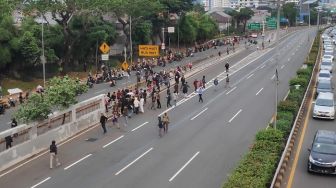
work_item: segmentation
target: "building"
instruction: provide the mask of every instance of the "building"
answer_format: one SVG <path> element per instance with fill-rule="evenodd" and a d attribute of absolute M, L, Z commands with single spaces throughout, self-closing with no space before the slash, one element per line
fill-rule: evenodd
<path fill-rule="evenodd" d="M 229 25 L 230 27 L 230 25 L 232 18 L 231 16 L 225 13 L 224 12 L 223 8 L 213 8 L 213 9 L 207 12 L 206 14 L 210 15 L 216 22 L 218 24 L 220 31 L 226 30 Z"/>

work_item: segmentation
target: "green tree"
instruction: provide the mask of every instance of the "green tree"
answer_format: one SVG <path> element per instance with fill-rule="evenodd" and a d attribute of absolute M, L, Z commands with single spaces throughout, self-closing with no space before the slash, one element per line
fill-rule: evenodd
<path fill-rule="evenodd" d="M 1 14 L 0 12 L 0 69 L 5 67 L 8 64 L 12 62 L 13 54 L 12 56 L 13 45 L 15 45 L 15 41 L 17 34 L 18 33 L 16 28 L 14 27 L 14 23 L 11 15 L 8 15 L 5 11 Z"/>
<path fill-rule="evenodd" d="M 19 107 L 14 116 L 19 122 L 26 123 L 46 119 L 51 112 L 51 107 L 50 103 L 46 100 L 44 96 L 39 94 L 32 94 L 29 98 L 27 102 L 19 106 Z"/>
<path fill-rule="evenodd" d="M 238 21 L 243 23 L 243 32 L 245 32 L 246 28 L 247 21 L 252 18 L 252 17 L 254 14 L 253 10 L 249 8 L 241 8 L 237 16 L 237 19 L 240 20 Z"/>
<path fill-rule="evenodd" d="M 133 34 L 132 35 L 134 36 L 133 39 L 135 42 L 135 44 L 148 44 L 151 40 L 153 28 L 152 22 L 151 22 L 147 20 L 142 22 L 138 24 L 137 24 L 133 30 Z"/>
<path fill-rule="evenodd" d="M 19 49 L 24 61 L 25 61 L 25 66 L 27 62 L 30 65 L 35 65 L 39 62 L 39 58 L 41 54 L 40 48 L 38 46 L 36 38 L 35 39 L 33 35 L 31 32 L 27 31 L 25 31 L 19 40 Z"/>
<path fill-rule="evenodd" d="M 197 24 L 192 15 L 188 14 L 187 15 L 181 18 L 180 25 L 180 38 L 182 42 L 187 43 L 191 43 L 196 41 L 197 33 Z"/>
<path fill-rule="evenodd" d="M 198 17 L 199 21 L 198 27 L 199 26 L 198 30 L 198 34 L 197 39 L 205 41 L 204 40 L 212 38 L 218 31 L 218 26 L 216 22 L 208 15 L 205 14 Z"/>
<path fill-rule="evenodd" d="M 283 11 L 284 17 L 288 19 L 289 20 L 289 24 L 290 26 L 294 26 L 296 22 L 297 10 L 295 7 L 295 3 L 287 3 L 283 5 Z"/>

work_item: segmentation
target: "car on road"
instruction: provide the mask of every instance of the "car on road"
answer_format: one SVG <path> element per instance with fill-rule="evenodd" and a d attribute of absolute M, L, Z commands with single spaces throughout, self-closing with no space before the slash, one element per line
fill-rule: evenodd
<path fill-rule="evenodd" d="M 333 61 L 333 57 L 334 59 L 333 55 L 330 55 L 324 54 L 322 58 L 324 60 L 328 60 Z"/>
<path fill-rule="evenodd" d="M 328 48 L 324 50 L 324 52 L 323 56 L 330 56 L 333 61 L 334 59 L 334 54 L 333 56 L 334 52 L 333 49 Z"/>
<path fill-rule="evenodd" d="M 313 118 L 325 119 L 329 119 L 334 120 L 335 118 L 335 107 L 334 98 L 334 94 L 329 92 L 322 92 L 318 94 L 318 95 L 315 102 L 314 103 L 313 114 Z"/>
<path fill-rule="evenodd" d="M 252 33 L 251 36 L 253 38 L 257 38 L 258 36 L 258 34 L 256 33 Z"/>
<path fill-rule="evenodd" d="M 323 59 L 320 65 L 320 70 L 326 70 L 330 72 L 331 74 L 333 70 L 333 63 L 330 61 L 324 60 L 323 62 Z"/>
<path fill-rule="evenodd" d="M 324 92 L 332 92 L 333 88 L 332 85 L 331 80 L 320 80 L 322 81 L 318 82 L 316 90 L 316 97 L 319 93 Z"/>
<path fill-rule="evenodd" d="M 307 168 L 308 172 L 313 172 L 327 174 L 336 174 L 336 132 L 327 130 L 318 130 L 315 135 L 311 148 L 308 149 L 309 153 L 308 166 Z"/>
<path fill-rule="evenodd" d="M 325 70 L 320 70 L 319 74 L 318 75 L 318 82 L 320 82 L 322 80 L 331 80 L 332 76 L 333 75 L 329 72 L 331 71 Z"/>

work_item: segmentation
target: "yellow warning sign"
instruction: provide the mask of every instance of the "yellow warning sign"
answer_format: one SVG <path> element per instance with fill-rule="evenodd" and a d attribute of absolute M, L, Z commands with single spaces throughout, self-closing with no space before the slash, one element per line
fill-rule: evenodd
<path fill-rule="evenodd" d="M 109 52 L 110 50 L 109 44 L 108 46 L 105 42 L 102 44 L 101 45 L 99 48 L 101 52 L 105 54 Z"/>
<path fill-rule="evenodd" d="M 125 72 L 127 70 L 129 66 L 127 62 L 125 60 L 121 65 L 122 68 Z"/>
<path fill-rule="evenodd" d="M 159 52 L 159 46 L 157 45 L 139 45 L 139 56 L 148 57 L 156 57 L 160 55 Z"/>

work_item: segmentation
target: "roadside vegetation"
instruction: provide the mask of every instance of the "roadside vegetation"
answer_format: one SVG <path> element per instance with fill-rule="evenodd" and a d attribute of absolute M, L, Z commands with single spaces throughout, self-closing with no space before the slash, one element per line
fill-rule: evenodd
<path fill-rule="evenodd" d="M 278 106 L 277 123 L 276 130 L 271 125 L 266 129 L 259 131 L 256 135 L 255 140 L 247 154 L 242 158 L 225 183 L 224 183 L 223 188 L 235 188 L 239 187 L 252 188 L 256 188 L 269 187 L 271 183 L 283 150 L 297 114 L 305 92 L 308 86 L 317 57 L 320 43 L 320 33 L 315 39 L 307 60 L 304 64 L 308 67 L 299 69 L 295 78 L 291 79 L 289 83 L 290 87 L 290 92 L 286 100 L 280 102 Z M 300 84 L 299 88 L 295 87 Z"/>

